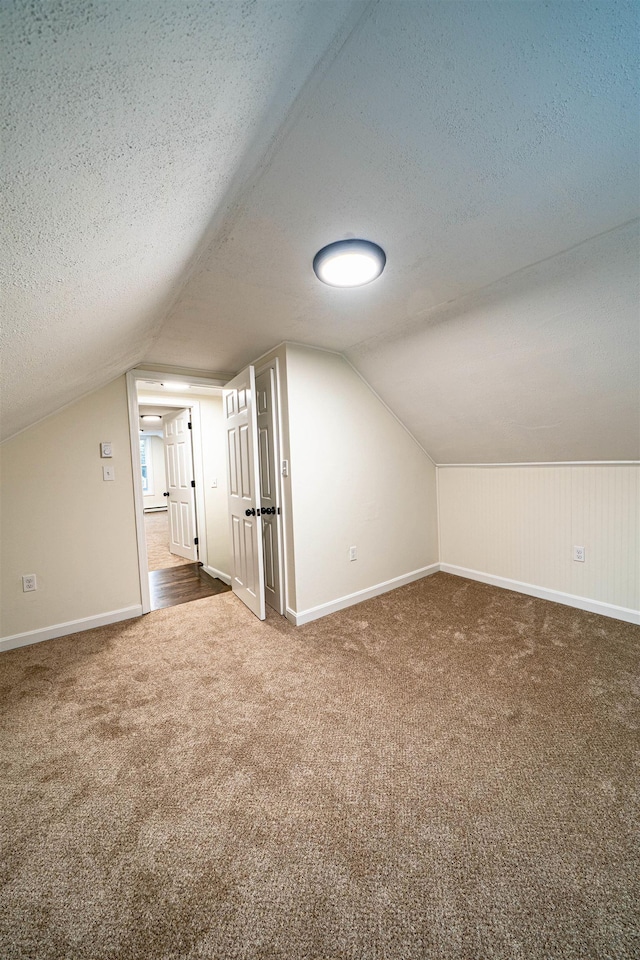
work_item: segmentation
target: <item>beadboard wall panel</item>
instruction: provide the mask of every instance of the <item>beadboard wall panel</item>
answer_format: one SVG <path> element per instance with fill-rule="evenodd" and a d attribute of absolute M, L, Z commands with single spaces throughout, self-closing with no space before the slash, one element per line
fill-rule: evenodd
<path fill-rule="evenodd" d="M 552 465 L 533 466 L 442 466 L 438 468 L 440 538 L 440 562 L 633 610 L 640 609 L 640 464 Z M 585 547 L 585 563 L 573 561 L 573 545 Z"/>

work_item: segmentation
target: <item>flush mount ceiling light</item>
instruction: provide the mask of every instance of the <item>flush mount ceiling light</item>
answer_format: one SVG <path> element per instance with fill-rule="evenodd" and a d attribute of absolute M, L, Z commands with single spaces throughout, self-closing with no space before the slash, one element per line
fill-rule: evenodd
<path fill-rule="evenodd" d="M 338 287 L 350 287 L 364 285 L 379 277 L 385 267 L 386 256 L 381 247 L 370 241 L 359 239 L 347 239 L 329 244 L 320 250 L 316 255 L 313 262 L 313 268 L 318 279 L 327 284 Z"/>
<path fill-rule="evenodd" d="M 149 421 L 159 421 L 163 418 L 159 415 L 141 415 L 140 419 L 142 420 Z"/>

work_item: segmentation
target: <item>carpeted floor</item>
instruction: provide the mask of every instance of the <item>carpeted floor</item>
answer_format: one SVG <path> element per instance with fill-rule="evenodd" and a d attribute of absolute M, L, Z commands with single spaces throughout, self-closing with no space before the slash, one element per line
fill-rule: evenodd
<path fill-rule="evenodd" d="M 574 960 L 629 960 L 640 956 L 638 827 L 640 631 L 637 627 L 442 574 L 437 575 L 298 629 L 273 614 L 261 625 L 231 593 L 152 613 L 144 618 L 5 653 L 0 658 L 2 706 L 2 829 L 0 955 L 6 960 L 179 960 Z"/>
<path fill-rule="evenodd" d="M 193 561 L 182 558 L 170 552 L 169 547 L 170 537 L 168 515 L 167 511 L 144 513 L 146 543 L 148 556 L 148 570 L 152 571 L 192 563 Z"/>

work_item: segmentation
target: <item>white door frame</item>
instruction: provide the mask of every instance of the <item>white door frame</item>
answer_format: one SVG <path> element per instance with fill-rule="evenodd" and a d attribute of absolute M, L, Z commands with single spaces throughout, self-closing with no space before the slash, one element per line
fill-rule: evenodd
<path fill-rule="evenodd" d="M 282 430 L 282 412 L 280 384 L 280 370 L 279 359 L 276 357 L 266 363 L 255 367 L 256 380 L 262 373 L 270 369 L 274 369 L 274 398 L 276 415 L 275 419 L 274 442 L 274 453 L 276 497 L 277 503 L 280 510 L 280 529 L 278 558 L 279 574 L 281 615 L 285 616 L 287 608 L 288 596 L 286 577 L 286 565 L 284 561 L 286 532 L 285 523 L 285 510 L 282 486 L 282 448 L 281 444 Z"/>
<path fill-rule="evenodd" d="M 262 519 L 261 512 L 255 373 L 254 365 L 248 365 L 226 384 L 223 394 L 223 412 L 227 458 L 227 495 L 230 541 L 231 567 L 231 584 L 233 592 L 260 621 L 266 618 Z"/>
<path fill-rule="evenodd" d="M 140 459 L 139 438 L 139 416 L 137 390 L 138 382 L 152 380 L 178 382 L 200 386 L 224 386 L 224 380 L 188 376 L 150 370 L 133 369 L 126 374 L 132 465 L 133 489 L 142 613 L 148 613 L 151 609 L 144 513 L 144 498 L 141 472 L 139 468 Z M 150 398 L 149 402 L 159 406 L 190 408 L 192 413 L 192 442 L 194 466 L 194 474 L 196 481 L 195 497 L 200 561 L 207 567 L 207 542 L 203 533 L 205 529 L 204 478 L 203 452 L 199 401 L 190 398 L 187 394 L 178 393 Z"/>

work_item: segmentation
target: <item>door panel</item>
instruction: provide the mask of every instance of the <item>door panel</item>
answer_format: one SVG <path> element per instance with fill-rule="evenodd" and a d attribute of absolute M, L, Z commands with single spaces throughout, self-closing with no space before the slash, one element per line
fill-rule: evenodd
<path fill-rule="evenodd" d="M 259 454 L 260 466 L 260 493 L 262 512 L 263 544 L 265 571 L 265 601 L 281 615 L 284 611 L 284 602 L 282 586 L 281 541 L 282 518 L 280 512 L 276 458 L 278 443 L 277 393 L 274 367 L 270 366 L 256 378 L 256 398 Z"/>
<path fill-rule="evenodd" d="M 259 619 L 265 619 L 265 600 L 262 527 L 260 511 L 256 415 L 255 404 L 255 370 L 251 365 L 226 385 L 224 393 L 225 427 L 227 434 L 228 474 L 228 503 L 231 537 L 231 578 L 233 591 Z"/>
<path fill-rule="evenodd" d="M 185 409 L 173 414 L 168 414 L 163 417 L 163 430 L 168 499 L 168 511 L 170 531 L 170 552 L 189 560 L 195 561 L 199 558 L 195 540 L 197 535 L 196 529 L 195 494 L 192 484 L 194 478 L 189 409 Z"/>

